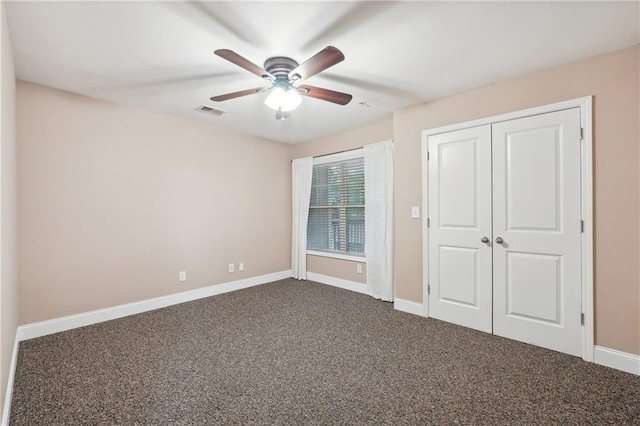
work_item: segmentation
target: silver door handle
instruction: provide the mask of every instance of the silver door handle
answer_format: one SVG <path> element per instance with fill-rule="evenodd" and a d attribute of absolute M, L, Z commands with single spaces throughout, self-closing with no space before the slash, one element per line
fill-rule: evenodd
<path fill-rule="evenodd" d="M 481 242 L 487 244 L 485 243 L 489 243 L 489 241 L 490 241 L 488 237 L 484 236 L 481 238 Z"/>
<path fill-rule="evenodd" d="M 501 237 L 497 237 L 495 240 L 496 243 L 498 244 L 502 244 L 504 241 Z"/>

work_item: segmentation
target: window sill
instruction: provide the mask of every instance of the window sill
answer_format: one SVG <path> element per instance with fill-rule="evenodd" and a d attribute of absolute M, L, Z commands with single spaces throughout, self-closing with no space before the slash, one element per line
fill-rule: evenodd
<path fill-rule="evenodd" d="M 366 257 L 364 256 L 353 255 L 337 253 L 328 252 L 311 250 L 307 250 L 306 254 L 309 255 L 324 257 L 333 258 L 343 260 L 351 261 L 361 263 L 366 263 Z"/>

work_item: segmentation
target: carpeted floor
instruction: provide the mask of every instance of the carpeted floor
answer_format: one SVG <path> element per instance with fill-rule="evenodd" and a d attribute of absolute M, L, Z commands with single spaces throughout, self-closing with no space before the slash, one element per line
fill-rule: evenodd
<path fill-rule="evenodd" d="M 640 377 L 589 363 L 573 357 L 445 323 L 394 311 L 392 304 L 317 283 L 285 280 L 32 340 L 21 343 L 11 413 L 11 425 L 200 425 L 223 424 L 572 424 L 640 424 Z"/>

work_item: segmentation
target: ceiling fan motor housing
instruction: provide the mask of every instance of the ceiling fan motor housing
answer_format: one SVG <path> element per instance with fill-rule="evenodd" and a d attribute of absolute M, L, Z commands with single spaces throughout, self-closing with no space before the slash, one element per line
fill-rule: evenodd
<path fill-rule="evenodd" d="M 266 60 L 264 64 L 264 69 L 277 78 L 276 79 L 275 83 L 288 84 L 289 82 L 288 74 L 293 70 L 298 67 L 299 64 L 294 60 L 290 58 L 286 57 L 273 57 Z"/>

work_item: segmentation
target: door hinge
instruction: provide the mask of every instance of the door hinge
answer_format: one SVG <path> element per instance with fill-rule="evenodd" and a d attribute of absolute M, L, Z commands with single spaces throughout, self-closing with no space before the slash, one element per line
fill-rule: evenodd
<path fill-rule="evenodd" d="M 581 325 L 584 325 L 584 322 L 585 318 L 584 313 L 581 313 L 580 315 L 580 319 Z"/>
<path fill-rule="evenodd" d="M 427 294 L 430 295 L 430 285 L 427 285 Z"/>
<path fill-rule="evenodd" d="M 430 219 L 431 218 L 427 217 L 427 227 L 430 227 Z"/>
<path fill-rule="evenodd" d="M 584 220 L 581 220 L 581 233 L 584 233 Z"/>
<path fill-rule="evenodd" d="M 580 140 L 583 140 L 584 138 L 584 128 L 581 127 L 580 130 Z"/>
<path fill-rule="evenodd" d="M 427 161 L 431 160 L 430 159 L 430 154 L 427 150 Z"/>

